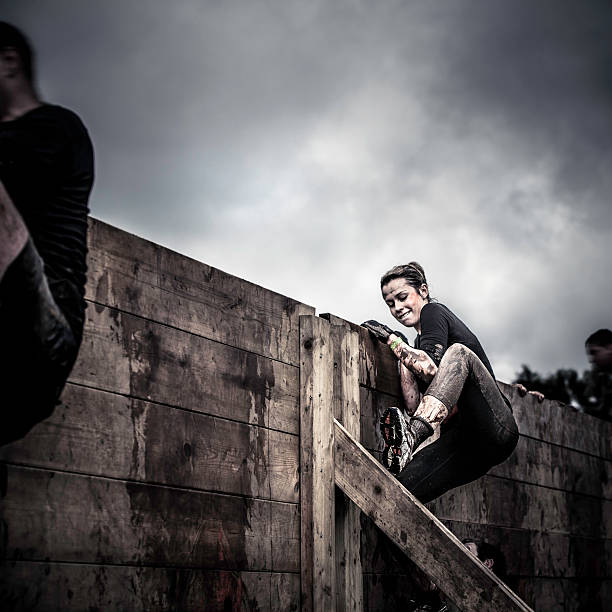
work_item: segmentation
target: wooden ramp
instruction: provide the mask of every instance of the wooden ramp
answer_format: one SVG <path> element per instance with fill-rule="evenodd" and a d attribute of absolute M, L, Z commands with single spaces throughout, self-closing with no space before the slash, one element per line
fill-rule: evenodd
<path fill-rule="evenodd" d="M 359 396 L 358 384 L 351 390 L 351 384 L 359 381 L 351 356 L 357 354 L 358 342 L 355 332 L 343 330 L 340 351 L 333 349 L 338 343 L 338 331 L 324 319 L 306 315 L 300 317 L 300 347 L 302 408 L 301 423 L 302 512 L 301 517 L 302 585 L 312 586 L 302 593 L 302 610 L 361 610 L 359 591 L 347 590 L 346 585 L 354 585 L 361 581 L 361 568 L 358 557 L 347 563 L 346 550 L 358 551 L 358 541 L 352 541 L 359 531 L 358 517 L 347 502 L 339 513 L 336 508 L 335 485 L 389 537 L 440 589 L 461 611 L 527 611 L 531 609 L 462 545 L 460 541 L 417 500 L 353 437 L 358 430 L 353 407 Z M 352 434 L 333 416 L 339 410 Z M 335 521 L 339 515 L 342 521 L 341 536 L 337 537 Z M 334 377 L 334 369 L 341 373 Z M 341 549 L 334 550 L 337 542 Z"/>

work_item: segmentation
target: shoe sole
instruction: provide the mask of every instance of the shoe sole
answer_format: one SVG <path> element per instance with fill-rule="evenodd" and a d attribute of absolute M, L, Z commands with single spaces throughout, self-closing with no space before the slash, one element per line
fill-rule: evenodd
<path fill-rule="evenodd" d="M 400 446 L 403 440 L 403 437 L 398 408 L 394 410 L 388 408 L 380 420 L 380 426 L 384 441 L 389 446 Z"/>

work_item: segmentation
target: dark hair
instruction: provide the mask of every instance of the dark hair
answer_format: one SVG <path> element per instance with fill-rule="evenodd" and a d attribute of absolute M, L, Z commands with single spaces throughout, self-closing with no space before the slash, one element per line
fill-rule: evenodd
<path fill-rule="evenodd" d="M 427 300 L 430 301 L 429 289 L 424 270 L 422 266 L 416 262 L 411 262 L 407 264 L 395 266 L 383 275 L 380 282 L 381 289 L 392 280 L 402 278 L 406 280 L 408 284 L 418 291 L 422 285 L 426 286 L 428 290 Z"/>
<path fill-rule="evenodd" d="M 478 558 L 483 562 L 488 559 L 492 559 L 493 563 L 492 571 L 497 576 L 503 579 L 506 573 L 506 566 L 505 559 L 500 549 L 493 545 L 486 542 L 482 542 L 478 544 Z"/>
<path fill-rule="evenodd" d="M 15 49 L 21 60 L 23 72 L 28 81 L 32 82 L 33 78 L 33 70 L 34 54 L 31 46 L 24 34 L 12 25 L 4 21 L 0 21 L 0 50 L 11 46 Z"/>
<path fill-rule="evenodd" d="M 612 344 L 612 332 L 608 329 L 600 329 L 590 335 L 585 342 L 585 345 L 607 346 Z"/>

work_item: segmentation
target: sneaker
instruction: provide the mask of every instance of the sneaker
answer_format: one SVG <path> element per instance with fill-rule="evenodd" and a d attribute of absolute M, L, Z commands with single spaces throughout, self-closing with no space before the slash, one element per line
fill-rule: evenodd
<path fill-rule="evenodd" d="M 387 470 L 390 470 L 392 462 L 392 450 L 390 446 L 387 445 L 386 444 L 382 454 L 382 462 L 384 466 Z"/>
<path fill-rule="evenodd" d="M 430 424 L 420 417 L 413 417 L 408 421 L 398 407 L 391 407 L 385 411 L 380 422 L 381 431 L 386 445 L 383 455 L 383 462 L 392 474 L 398 475 L 402 472 L 407 463 L 411 461 L 414 452 L 423 441 L 433 433 L 433 429 Z"/>
<path fill-rule="evenodd" d="M 391 407 L 385 411 L 380 422 L 381 432 L 386 445 L 383 455 L 383 463 L 391 473 L 398 475 L 410 460 L 412 455 L 412 444 L 415 440 L 410 430 L 408 422 L 399 408 L 395 407 Z"/>
<path fill-rule="evenodd" d="M 407 434 L 408 424 L 401 410 L 396 407 L 389 407 L 384 413 L 380 420 L 380 428 L 384 441 L 387 446 L 399 446 Z"/>

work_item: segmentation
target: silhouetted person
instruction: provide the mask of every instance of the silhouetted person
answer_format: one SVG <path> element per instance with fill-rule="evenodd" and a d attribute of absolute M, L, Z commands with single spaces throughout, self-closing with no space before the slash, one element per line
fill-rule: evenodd
<path fill-rule="evenodd" d="M 7 22 L 0 22 L 0 388 L 0 445 L 24 436 L 32 426 L 52 413 L 76 357 L 81 340 L 85 306 L 83 297 L 86 275 L 87 204 L 93 181 L 93 149 L 86 129 L 78 117 L 67 109 L 41 102 L 34 87 L 32 49 L 21 32 Z"/>
<path fill-rule="evenodd" d="M 600 329 L 589 336 L 585 343 L 586 353 L 591 365 L 591 378 L 587 390 L 587 395 L 591 397 L 591 402 L 586 411 L 590 414 L 612 422 L 612 332 L 608 329 Z"/>

